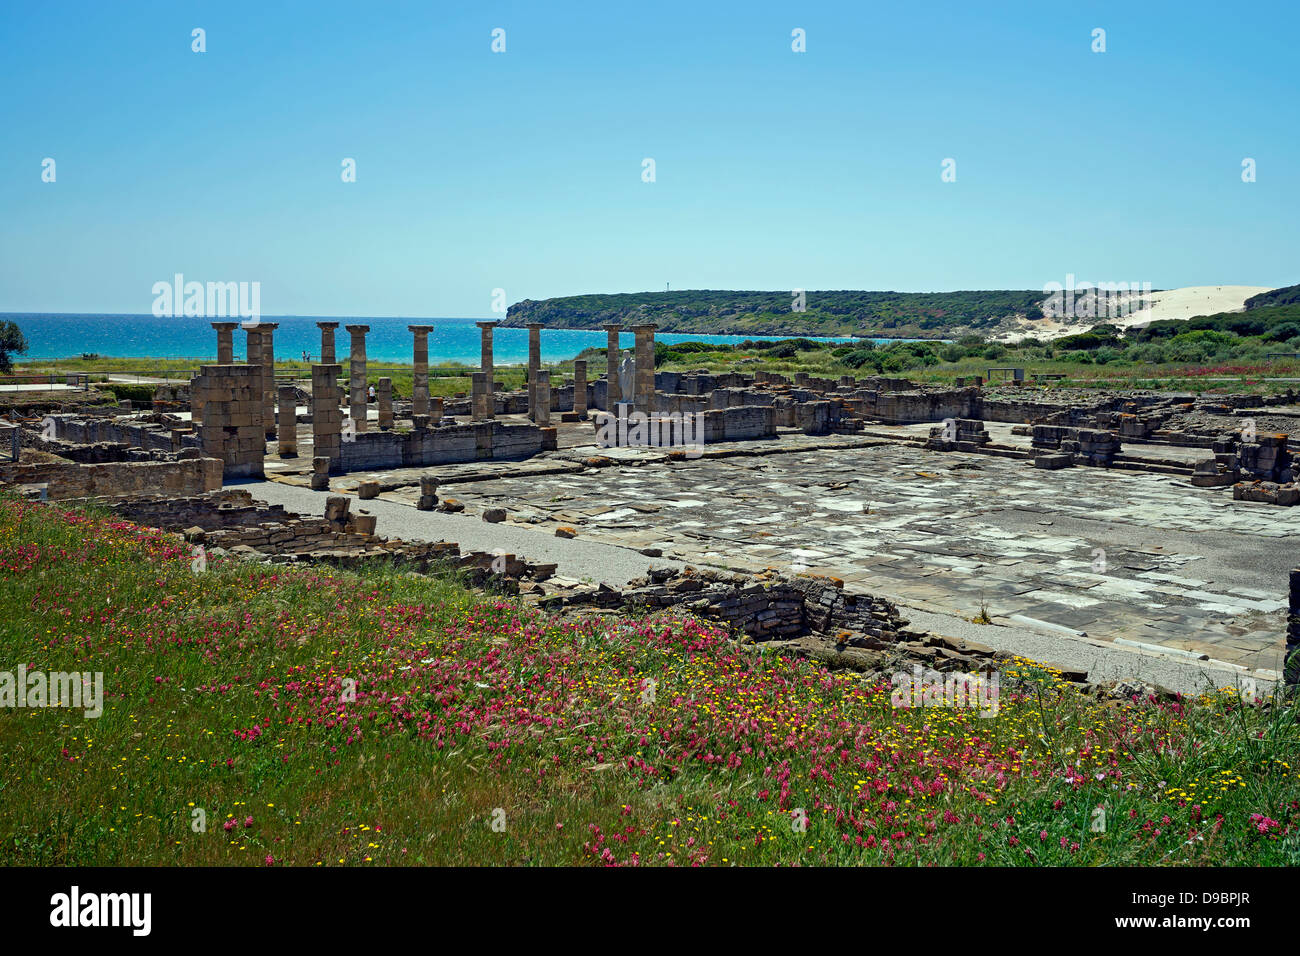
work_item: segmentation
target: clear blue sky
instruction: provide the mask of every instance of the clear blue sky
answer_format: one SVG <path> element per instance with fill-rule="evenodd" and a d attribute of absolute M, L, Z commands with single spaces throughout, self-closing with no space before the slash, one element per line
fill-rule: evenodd
<path fill-rule="evenodd" d="M 0 311 L 149 312 L 153 282 L 172 279 L 260 281 L 264 314 L 491 316 L 491 290 L 502 286 L 509 301 L 580 293 L 695 288 L 932 290 L 1041 287 L 1070 273 L 1095 281 L 1148 281 L 1158 288 L 1205 284 L 1285 285 L 1300 282 L 1300 139 L 1296 4 L 1150 3 L 654 3 L 215 2 L 56 2 L 3 5 L 0 28 Z M 340 182 L 342 158 L 357 160 L 357 183 Z M 1257 160 L 1257 183 L 1241 182 L 1242 158 Z M 191 52 L 192 28 L 206 29 L 207 53 Z M 1107 53 L 1091 52 L 1093 27 L 1106 29 Z M 807 53 L 790 51 L 794 27 L 806 29 Z M 940 163 L 956 159 L 957 182 L 940 182 Z M 506 29 L 506 53 L 490 52 L 494 27 Z M 641 182 L 642 158 L 656 160 L 657 182 Z M 57 182 L 41 182 L 43 158 L 56 159 Z"/>

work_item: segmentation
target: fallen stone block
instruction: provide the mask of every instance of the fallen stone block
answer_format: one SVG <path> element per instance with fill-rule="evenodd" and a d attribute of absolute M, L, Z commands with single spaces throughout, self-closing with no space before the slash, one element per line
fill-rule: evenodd
<path fill-rule="evenodd" d="M 1057 470 L 1067 468 L 1073 466 L 1073 457 L 1069 454 L 1054 454 L 1050 455 L 1037 455 L 1035 458 L 1035 467 L 1048 470 Z"/>

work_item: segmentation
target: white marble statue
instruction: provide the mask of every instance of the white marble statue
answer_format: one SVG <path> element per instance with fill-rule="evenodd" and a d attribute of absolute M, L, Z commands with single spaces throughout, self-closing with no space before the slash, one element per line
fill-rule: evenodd
<path fill-rule="evenodd" d="M 619 384 L 623 401 L 628 401 L 632 398 L 635 380 L 635 361 L 629 352 L 625 351 L 618 367 Z"/>

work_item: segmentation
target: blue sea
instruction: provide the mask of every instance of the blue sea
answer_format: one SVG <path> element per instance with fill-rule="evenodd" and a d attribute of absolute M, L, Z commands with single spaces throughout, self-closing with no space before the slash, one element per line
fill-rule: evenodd
<path fill-rule="evenodd" d="M 21 361 L 75 358 L 90 352 L 104 357 L 215 360 L 216 336 L 208 319 L 159 317 L 147 315 L 0 313 L 0 321 L 13 320 L 20 326 L 29 344 L 28 352 L 16 358 Z M 276 357 L 283 360 L 300 359 L 305 351 L 318 360 L 321 336 L 316 321 L 337 321 L 336 354 L 345 362 L 351 339 L 343 326 L 363 323 L 371 327 L 366 339 L 367 358 L 374 362 L 411 363 L 412 339 L 408 324 L 433 324 L 429 342 L 430 364 L 462 363 L 476 367 L 480 360 L 480 333 L 472 318 L 390 318 L 297 316 L 264 316 L 262 321 L 280 323 L 273 337 Z M 571 359 L 587 347 L 604 347 L 607 335 L 602 331 L 544 329 L 541 336 L 542 359 L 550 363 Z M 501 365 L 527 362 L 527 329 L 498 327 L 494 334 L 494 363 Z M 686 341 L 725 343 L 788 337 L 658 333 L 655 340 L 669 344 Z M 245 338 L 236 328 L 235 356 L 242 361 Z M 624 348 L 632 348 L 635 336 L 625 331 L 619 340 Z M 854 341 L 850 338 L 835 338 L 828 341 Z"/>

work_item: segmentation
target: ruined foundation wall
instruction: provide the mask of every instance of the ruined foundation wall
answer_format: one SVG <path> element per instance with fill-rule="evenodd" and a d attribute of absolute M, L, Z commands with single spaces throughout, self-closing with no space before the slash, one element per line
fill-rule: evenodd
<path fill-rule="evenodd" d="M 196 457 L 172 462 L 115 462 L 87 465 L 71 463 L 53 463 L 0 466 L 0 481 L 15 484 L 47 484 L 47 498 L 58 500 L 91 497 L 106 497 L 153 492 L 181 495 L 199 494 L 221 488 L 223 463 L 219 459 Z"/>
<path fill-rule="evenodd" d="M 356 434 L 354 440 L 342 443 L 339 452 L 342 472 L 403 467 L 418 467 L 471 461 L 488 458 L 508 459 L 529 457 L 543 450 L 543 430 L 533 424 L 514 424 L 490 419 L 482 422 L 398 432 L 368 432 Z"/>

